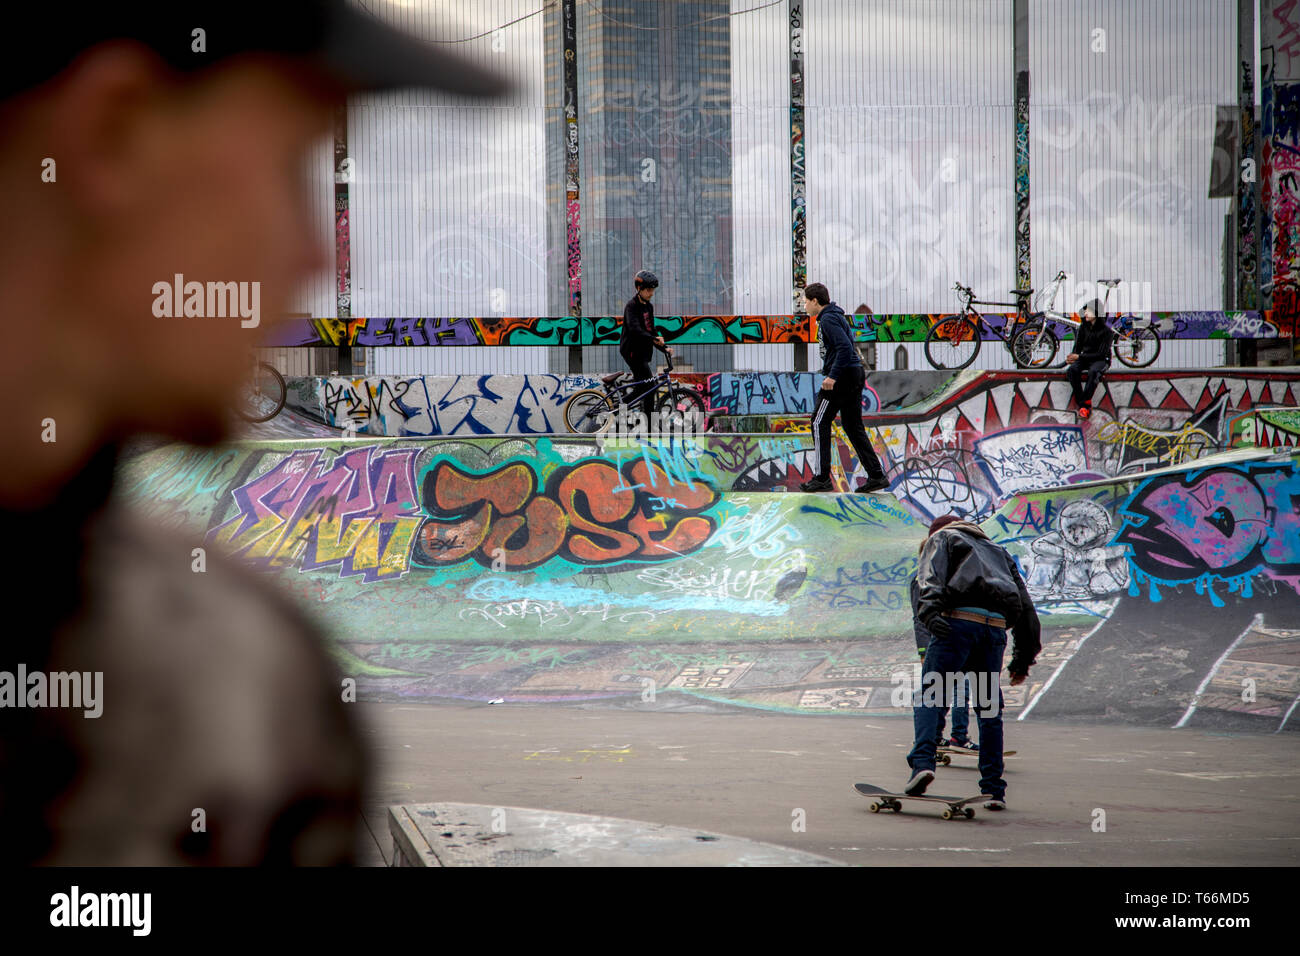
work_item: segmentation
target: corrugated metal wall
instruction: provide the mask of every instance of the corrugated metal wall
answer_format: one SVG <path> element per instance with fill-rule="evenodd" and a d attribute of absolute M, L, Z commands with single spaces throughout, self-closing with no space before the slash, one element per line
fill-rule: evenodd
<path fill-rule="evenodd" d="M 548 253 L 545 218 L 544 111 L 541 59 L 543 23 L 538 0 L 477 0 L 473 3 L 368 4 L 370 10 L 418 37 L 448 40 L 478 37 L 455 45 L 457 54 L 476 58 L 516 79 L 517 93 L 501 103 L 472 104 L 432 91 L 410 90 L 353 99 L 348 104 L 349 149 L 356 171 L 351 190 L 352 313 L 357 316 L 546 315 L 545 285 Z M 545 353 L 513 348 L 485 355 L 481 349 L 398 349 L 372 349 L 370 368 L 377 373 L 444 372 L 450 374 L 495 370 L 544 371 Z"/>
<path fill-rule="evenodd" d="M 1014 129 L 1012 0 L 805 0 L 804 12 L 809 281 L 824 281 L 847 312 L 864 303 L 877 312 L 937 312 L 957 309 L 954 280 L 996 299 L 1014 284 Z M 1237 0 L 1032 0 L 1030 17 L 1033 279 L 1040 288 L 1062 267 L 1082 279 L 1116 276 L 1148 285 L 1153 309 L 1221 308 L 1221 245 L 1228 200 L 1207 199 L 1216 105 L 1234 102 Z M 484 107 L 417 90 L 351 100 L 348 141 L 356 172 L 351 188 L 352 311 L 357 316 L 556 314 L 554 289 L 564 287 L 564 234 L 555 228 L 554 137 L 547 133 L 562 109 L 546 36 L 558 21 L 558 0 L 480 0 L 474 4 L 413 0 L 361 5 L 419 37 L 437 38 L 514 76 L 520 90 L 511 101 Z M 735 311 L 751 315 L 788 313 L 791 252 L 788 3 L 729 0 L 731 295 Z M 370 349 L 366 371 L 402 373 L 565 371 L 568 349 Z M 667 56 L 682 40 L 652 26 L 691 20 L 655 18 L 642 9 L 653 0 L 577 0 L 580 27 L 603 30 L 602 69 L 629 43 L 649 57 Z M 697 346 L 682 357 L 697 370 L 790 367 L 790 346 Z M 315 228 L 333 249 L 332 153 L 325 141 L 312 159 L 311 187 L 320 204 Z M 1220 342 L 1168 346 L 1159 364 L 1222 362 Z M 298 298 L 302 313 L 334 315 L 333 276 L 321 275 Z M 593 372 L 622 367 L 616 349 L 583 348 L 583 368 Z M 593 121 L 581 130 L 588 166 L 606 127 Z M 600 76 L 580 52 L 580 85 Z M 878 349 L 879 368 L 893 368 L 895 346 Z M 997 368 L 1006 354 L 988 347 L 979 360 Z M 323 349 L 295 365 L 330 364 Z M 911 367 L 924 360 L 917 346 L 906 346 Z M 587 241 L 599 244 L 601 232 L 591 221 Z"/>
<path fill-rule="evenodd" d="M 1029 4 L 1031 88 L 1031 205 L 1034 286 L 1043 287 L 1061 268 L 1085 280 L 1116 277 L 1149 285 L 1154 310 L 1222 309 L 1224 216 L 1231 212 L 1231 199 L 1208 199 L 1217 105 L 1236 104 L 1237 0 L 1035 0 Z"/>
<path fill-rule="evenodd" d="M 874 312 L 929 312 L 955 308 L 948 291 L 954 282 L 1009 289 L 1014 283 L 1012 194 L 1014 153 L 1012 10 L 1011 0 L 814 0 L 807 5 L 808 279 L 823 282 L 847 312 L 865 302 Z"/>
<path fill-rule="evenodd" d="M 740 314 L 781 314 L 790 312 L 791 262 L 790 135 L 787 4 L 783 3 L 731 18 L 732 42 L 732 189 L 735 306 Z M 756 0 L 732 0 L 732 12 L 757 7 Z"/>
<path fill-rule="evenodd" d="M 1197 340 L 1175 340 L 1162 340 L 1160 356 L 1150 365 L 1150 369 L 1180 369 L 1214 367 L 1226 364 L 1226 350 L 1229 340 L 1219 339 Z M 931 369 L 925 357 L 923 343 L 882 343 L 877 346 L 877 370 L 891 370 L 896 368 Z M 998 342 L 985 341 L 970 368 L 984 370 L 1012 370 L 1016 367 L 1007 350 Z M 1112 363 L 1112 370 L 1124 371 L 1125 366 L 1116 361 Z M 904 350 L 905 363 L 898 361 L 898 349 Z M 1068 347 L 1067 343 L 1062 345 L 1063 352 Z"/>

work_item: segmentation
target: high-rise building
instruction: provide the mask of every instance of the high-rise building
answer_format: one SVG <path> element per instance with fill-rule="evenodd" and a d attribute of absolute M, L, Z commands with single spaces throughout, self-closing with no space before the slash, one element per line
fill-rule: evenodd
<path fill-rule="evenodd" d="M 657 272 L 662 282 L 654 303 L 658 314 L 730 314 L 735 306 L 732 292 L 730 31 L 728 1 L 604 0 L 599 4 L 575 3 L 579 158 L 578 205 L 580 220 L 582 315 L 617 315 L 633 292 L 633 276 L 642 267 Z M 547 141 L 548 306 L 551 315 L 570 314 L 569 265 L 565 240 L 568 205 L 565 170 L 566 131 L 562 4 L 554 4 L 545 14 Z"/>

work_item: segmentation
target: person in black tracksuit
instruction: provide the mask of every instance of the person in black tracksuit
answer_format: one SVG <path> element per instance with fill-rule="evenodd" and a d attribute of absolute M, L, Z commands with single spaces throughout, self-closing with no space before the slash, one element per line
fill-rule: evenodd
<path fill-rule="evenodd" d="M 1100 317 L 1100 303 L 1095 301 L 1084 308 L 1082 322 L 1076 335 L 1075 351 L 1067 356 L 1067 361 L 1071 363 L 1067 370 L 1067 377 L 1072 387 L 1074 400 L 1078 404 L 1080 417 L 1087 418 L 1091 412 L 1091 399 L 1110 363 L 1113 338 L 1113 333 L 1104 319 Z M 1088 377 L 1086 386 L 1081 384 L 1084 374 Z"/>
<path fill-rule="evenodd" d="M 853 341 L 853 336 L 842 309 L 830 300 L 825 284 L 813 283 L 804 289 L 806 313 L 817 319 L 819 348 L 823 361 L 822 374 L 824 378 L 813 409 L 812 427 L 818 472 L 812 479 L 800 485 L 807 493 L 832 489 L 831 474 L 832 426 L 838 413 L 847 437 L 867 474 L 867 479 L 856 490 L 860 492 L 870 492 L 888 487 L 881 464 L 868 439 L 862 421 L 862 398 L 865 385 L 865 368 Z"/>
<path fill-rule="evenodd" d="M 628 365 L 635 381 L 644 381 L 652 378 L 651 360 L 656 347 L 670 357 L 672 353 L 656 330 L 651 299 L 660 282 L 652 272 L 641 270 L 635 277 L 636 293 L 625 306 L 620 339 L 620 354 Z M 653 428 L 656 392 L 650 389 L 642 400 L 642 410 L 648 423 Z M 649 388 L 649 384 L 636 387 L 633 394 Z"/>

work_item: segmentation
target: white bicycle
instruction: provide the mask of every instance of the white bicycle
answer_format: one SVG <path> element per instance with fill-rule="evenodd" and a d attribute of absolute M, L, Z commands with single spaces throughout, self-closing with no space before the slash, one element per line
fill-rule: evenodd
<path fill-rule="evenodd" d="M 1028 357 L 1028 366 L 1033 368 L 1060 367 L 1066 364 L 1065 360 L 1056 361 L 1060 343 L 1057 335 L 1048 327 L 1048 322 L 1057 323 L 1078 330 L 1083 322 L 1055 308 L 1056 300 L 1068 275 L 1061 271 L 1036 297 L 1034 313 L 1028 324 L 1018 331 L 1012 342 L 1013 353 Z M 1118 315 L 1113 322 L 1108 318 L 1110 297 L 1121 279 L 1100 279 L 1096 284 L 1106 289 L 1099 317 L 1113 326 L 1114 338 L 1114 355 L 1124 365 L 1134 368 L 1146 368 L 1158 357 L 1161 347 L 1159 335 L 1149 321 L 1141 323 L 1131 315 Z"/>

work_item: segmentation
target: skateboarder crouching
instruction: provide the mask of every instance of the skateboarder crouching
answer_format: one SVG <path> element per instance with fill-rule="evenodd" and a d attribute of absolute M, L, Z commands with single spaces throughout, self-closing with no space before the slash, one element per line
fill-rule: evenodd
<path fill-rule="evenodd" d="M 1012 686 L 1023 683 L 1041 647 L 1039 619 L 1012 556 L 991 541 L 979 526 L 950 513 L 932 522 L 918 562 L 916 615 L 931 636 L 925 654 L 919 704 L 914 709 L 914 744 L 907 761 L 912 773 L 903 793 L 922 795 L 935 775 L 936 739 L 957 683 L 970 675 L 979 730 L 980 791 L 989 798 L 984 805 L 989 810 L 1006 810 L 1003 758 L 1002 699 L 1000 680 L 1009 627 L 1016 636 L 1009 671 Z"/>

